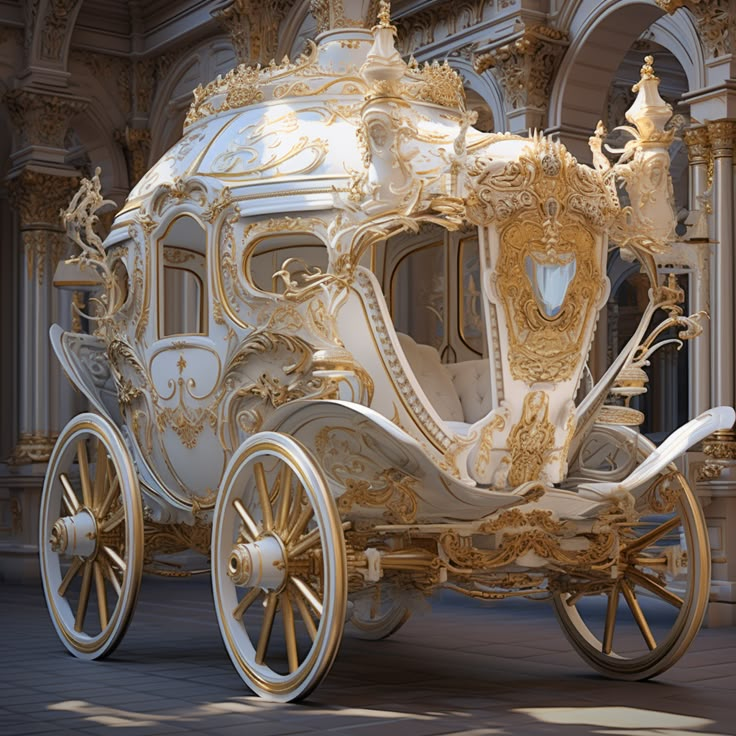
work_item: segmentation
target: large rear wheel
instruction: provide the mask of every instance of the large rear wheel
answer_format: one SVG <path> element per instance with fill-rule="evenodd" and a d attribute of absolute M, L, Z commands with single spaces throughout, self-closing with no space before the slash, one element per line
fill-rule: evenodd
<path fill-rule="evenodd" d="M 710 554 L 706 524 L 699 504 L 684 477 L 672 465 L 639 495 L 636 504 L 636 521 L 623 528 L 617 565 L 610 571 L 602 570 L 600 576 L 588 578 L 564 577 L 559 580 L 560 590 L 552 600 L 563 630 L 577 652 L 594 668 L 605 675 L 622 679 L 639 680 L 654 677 L 672 666 L 685 652 L 701 626 L 708 600 L 710 583 Z M 655 448 L 647 441 L 638 440 L 639 462 Z M 631 431 L 625 430 L 620 439 L 630 438 Z M 615 474 L 615 468 L 609 465 L 605 472 Z"/>

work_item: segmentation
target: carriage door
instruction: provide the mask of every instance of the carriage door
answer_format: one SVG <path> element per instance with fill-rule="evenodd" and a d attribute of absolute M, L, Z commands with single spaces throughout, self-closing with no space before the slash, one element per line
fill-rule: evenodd
<path fill-rule="evenodd" d="M 149 367 L 156 395 L 155 465 L 166 478 L 167 486 L 187 501 L 206 506 L 213 502 L 226 457 L 213 422 L 219 397 L 222 362 L 217 347 L 209 337 L 209 302 L 207 270 L 207 238 L 204 226 L 194 215 L 179 214 L 170 221 L 156 240 L 155 271 L 158 339 L 148 351 Z M 191 462 L 193 454 L 209 459 L 205 463 Z"/>

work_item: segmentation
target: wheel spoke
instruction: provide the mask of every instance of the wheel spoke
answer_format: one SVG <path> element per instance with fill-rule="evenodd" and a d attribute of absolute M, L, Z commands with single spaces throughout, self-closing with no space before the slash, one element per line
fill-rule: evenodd
<path fill-rule="evenodd" d="M 284 541 L 287 546 L 300 537 L 307 525 L 314 515 L 314 510 L 309 503 L 304 509 L 302 509 L 295 523 L 288 533 Z"/>
<path fill-rule="evenodd" d="M 625 579 L 621 583 L 621 588 L 627 603 L 645 641 L 649 649 L 653 651 L 656 647 L 656 642 L 633 590 L 629 583 Z"/>
<path fill-rule="evenodd" d="M 289 557 L 297 557 L 316 545 L 320 540 L 320 528 L 316 528 L 311 531 L 297 543 L 288 550 Z"/>
<path fill-rule="evenodd" d="M 292 476 L 292 469 L 288 464 L 284 464 L 280 476 L 280 496 L 276 524 L 276 529 L 282 536 L 286 533 L 290 508 Z"/>
<path fill-rule="evenodd" d="M 89 472 L 89 463 L 85 439 L 82 439 L 77 442 L 77 454 L 80 472 L 80 477 L 82 489 L 84 506 L 92 509 L 92 490 Z"/>
<path fill-rule="evenodd" d="M 237 619 L 241 619 L 247 610 L 257 599 L 263 591 L 261 588 L 254 588 L 241 600 L 232 613 L 233 617 Z"/>
<path fill-rule="evenodd" d="M 263 664 L 270 639 L 276 611 L 277 597 L 274 592 L 269 592 L 267 595 L 266 605 L 255 657 L 256 664 Z"/>
<path fill-rule="evenodd" d="M 299 666 L 294 616 L 290 598 L 287 589 L 281 595 L 281 605 L 288 660 L 290 673 L 295 672 Z"/>
<path fill-rule="evenodd" d="M 321 619 L 323 613 L 323 606 L 318 596 L 312 588 L 300 578 L 292 575 L 291 582 L 304 597 L 309 604 Z"/>
<path fill-rule="evenodd" d="M 273 527 L 273 515 L 264 467 L 262 463 L 256 462 L 254 465 L 254 474 L 261 507 L 263 516 L 262 518 L 263 528 L 265 532 L 271 531 Z"/>
<path fill-rule="evenodd" d="M 86 560 L 85 565 L 80 592 L 79 601 L 76 614 L 74 628 L 78 632 L 82 632 L 85 618 L 89 601 L 92 579 L 92 561 Z"/>
<path fill-rule="evenodd" d="M 619 592 L 619 585 L 617 581 L 608 594 L 608 600 L 604 630 L 604 636 L 602 646 L 602 652 L 605 654 L 610 654 L 612 650 L 612 645 L 616 620 Z"/>
<path fill-rule="evenodd" d="M 108 614 L 107 601 L 104 578 L 101 564 L 98 562 L 94 562 L 94 573 L 96 592 L 98 604 L 98 612 L 100 625 L 103 630 L 108 626 Z"/>
<path fill-rule="evenodd" d="M 245 526 L 245 534 L 249 542 L 253 542 L 260 536 L 260 532 L 255 522 L 240 500 L 236 498 L 233 501 L 233 506 L 243 522 Z"/>
<path fill-rule="evenodd" d="M 292 586 L 295 592 L 293 596 L 308 634 L 313 642 L 316 638 L 317 630 L 304 598 L 297 588 Z"/>
<path fill-rule="evenodd" d="M 105 483 L 107 479 L 108 463 L 106 448 L 103 441 L 99 439 L 97 445 L 96 460 L 94 480 L 94 485 L 92 497 L 93 503 L 95 507 L 101 502 L 104 491 Z"/>
<path fill-rule="evenodd" d="M 119 569 L 122 574 L 125 574 L 127 567 L 125 562 L 117 553 L 117 552 L 108 546 L 103 546 L 104 551 L 112 561 Z"/>
<path fill-rule="evenodd" d="M 378 615 L 380 611 L 381 599 L 382 592 L 381 591 L 381 585 L 376 585 L 373 595 L 371 597 L 371 602 L 369 615 L 370 619 L 375 619 Z"/>
<path fill-rule="evenodd" d="M 628 544 L 624 545 L 622 552 L 629 555 L 644 549 L 660 539 L 680 525 L 681 521 L 679 516 L 674 516 L 673 518 L 635 539 L 631 540 Z"/>
<path fill-rule="evenodd" d="M 120 481 L 119 477 L 115 475 L 105 498 L 102 502 L 97 513 L 97 517 L 100 521 L 107 515 L 118 493 Z"/>
<path fill-rule="evenodd" d="M 122 506 L 114 512 L 110 518 L 105 521 L 101 528 L 104 533 L 109 532 L 123 522 L 125 518 L 125 508 Z"/>
<path fill-rule="evenodd" d="M 639 570 L 629 569 L 625 574 L 631 578 L 633 582 L 648 590 L 677 608 L 681 608 L 684 602 L 683 599 L 670 591 L 659 582 Z"/>
<path fill-rule="evenodd" d="M 120 596 L 121 592 L 121 584 L 117 577 L 116 573 L 110 564 L 105 560 L 100 560 L 100 562 L 103 566 L 103 568 L 105 575 L 110 582 L 114 589 L 117 595 Z"/>
<path fill-rule="evenodd" d="M 63 491 L 62 499 L 69 515 L 74 515 L 79 511 L 80 507 L 79 501 L 72 487 L 67 475 L 62 472 L 59 476 Z"/>
<path fill-rule="evenodd" d="M 79 557 L 75 557 L 65 575 L 58 589 L 59 596 L 63 597 L 72 581 L 84 563 L 83 559 Z"/>

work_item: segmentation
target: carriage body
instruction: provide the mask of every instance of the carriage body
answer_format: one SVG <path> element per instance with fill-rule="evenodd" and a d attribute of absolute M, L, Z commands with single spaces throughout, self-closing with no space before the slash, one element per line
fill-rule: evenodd
<path fill-rule="evenodd" d="M 657 450 L 625 424 L 626 407 L 609 407 L 610 427 L 597 423 L 614 380 L 634 361 L 655 307 L 668 309 L 672 325 L 694 334 L 698 324 L 680 313 L 677 290 L 658 277 L 652 253 L 668 245 L 674 221 L 656 77 L 644 74 L 633 121 L 640 133 L 631 159 L 612 167 L 600 154 L 601 135 L 592 139 L 597 166 L 582 166 L 558 143 L 536 134 L 529 138 L 476 132 L 462 102 L 462 83 L 448 65 L 407 66 L 393 49 L 393 29 L 385 16 L 373 30 L 343 29 L 326 33 L 299 60 L 256 70 L 241 66 L 196 92 L 183 137 L 135 187 L 103 245 L 94 234 L 94 212 L 102 203 L 98 181 L 89 182 L 65 214 L 70 233 L 83 250 L 77 264 L 100 275 L 104 290 L 94 336 L 52 331 L 52 341 L 67 374 L 100 414 L 101 430 L 88 415 L 63 433 L 49 469 L 41 526 L 47 597 L 58 631 L 69 648 L 81 656 L 104 656 L 117 644 L 132 610 L 144 560 L 188 546 L 211 552 L 215 605 L 228 651 L 242 677 L 257 692 L 282 701 L 303 697 L 321 680 L 335 657 L 350 598 L 353 624 L 367 637 L 387 636 L 406 620 L 413 598 L 445 586 L 482 600 L 518 595 L 552 597 L 571 641 L 591 664 L 617 677 L 650 677 L 675 662 L 698 629 L 707 600 L 708 554 L 705 527 L 687 484 L 670 463 L 692 443 L 733 421 L 733 410 L 722 408 L 694 420 Z M 479 362 L 477 375 L 489 404 L 450 421 L 411 361 L 417 347 L 396 332 L 370 263 L 375 246 L 425 223 L 478 228 L 488 360 Z M 605 267 L 610 233 L 639 256 L 652 279 L 652 303 L 635 337 L 597 386 L 576 403 L 599 311 L 609 295 Z M 646 653 L 619 661 L 610 644 L 619 596 L 628 603 L 645 640 Z M 658 643 L 641 621 L 634 583 L 674 606 L 674 625 Z M 596 641 L 577 611 L 576 601 L 587 594 L 607 596 L 606 632 Z M 283 617 L 285 665 L 277 665 L 268 647 L 275 616 Z M 94 580 L 101 633 L 84 634 L 84 612 Z M 616 193 L 616 177 L 627 180 L 633 207 L 623 209 Z M 667 517 L 649 536 L 635 532 L 655 511 Z M 82 584 L 76 611 L 64 596 L 78 572 Z M 90 462 L 84 432 L 98 441 L 97 460 Z M 675 530 L 683 539 L 661 553 L 661 540 Z M 261 595 L 265 609 L 255 623 L 245 623 Z M 118 604 L 107 612 L 107 585 L 117 588 Z M 600 461 L 612 445 L 619 449 L 614 465 Z M 66 488 L 78 473 L 84 498 Z M 73 560 L 65 574 L 57 565 L 63 554 Z M 297 630 L 309 643 L 296 646 Z"/>

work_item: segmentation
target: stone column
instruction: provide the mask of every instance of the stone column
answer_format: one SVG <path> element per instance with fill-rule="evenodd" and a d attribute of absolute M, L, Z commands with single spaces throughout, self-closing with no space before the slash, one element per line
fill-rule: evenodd
<path fill-rule="evenodd" d="M 707 130 L 713 153 L 713 187 L 712 204 L 714 215 L 714 224 L 712 238 L 716 241 L 712 277 L 712 300 L 715 307 L 711 316 L 712 367 L 711 374 L 711 400 L 714 405 L 734 405 L 734 219 L 734 182 L 733 161 L 734 139 L 736 132 L 736 120 L 719 120 L 708 123 Z"/>
<path fill-rule="evenodd" d="M 20 282 L 19 337 L 20 350 L 19 421 L 19 437 L 10 462 L 20 464 L 47 461 L 64 417 L 59 416 L 59 385 L 62 379 L 57 361 L 52 356 L 48 335 L 49 326 L 59 317 L 63 307 L 52 283 L 55 267 L 69 247 L 62 228 L 59 213 L 73 195 L 78 183 L 76 176 L 60 176 L 26 168 L 9 182 L 13 204 L 18 213 L 20 224 L 20 237 L 24 261 Z"/>
<path fill-rule="evenodd" d="M 66 134 L 72 119 L 86 108 L 86 101 L 64 94 L 52 94 L 35 88 L 23 87 L 10 91 L 5 98 L 16 135 L 11 170 L 7 182 L 18 223 L 17 244 L 23 250 L 23 266 L 20 273 L 19 322 L 19 437 L 10 462 L 17 465 L 48 461 L 55 437 L 67 417 L 61 416 L 59 394 L 61 379 L 57 360 L 51 358 L 48 330 L 54 320 L 69 324 L 69 296 L 55 292 L 52 283 L 55 266 L 68 249 L 60 218 L 60 210 L 66 207 L 78 184 L 77 172 L 66 165 Z"/>
<path fill-rule="evenodd" d="M 689 201 L 688 206 L 691 211 L 699 209 L 712 213 L 712 202 L 708 199 L 703 199 L 703 195 L 710 189 L 712 181 L 708 171 L 713 158 L 706 126 L 687 129 L 683 136 L 688 151 L 689 169 Z M 704 324 L 704 333 L 689 345 L 690 400 L 689 417 L 694 417 L 711 407 L 710 384 L 711 323 Z M 698 267 L 692 274 L 689 311 L 693 313 L 700 312 L 711 314 L 710 291 L 710 264 L 712 245 L 708 243 L 691 243 L 690 247 L 699 249 Z"/>

